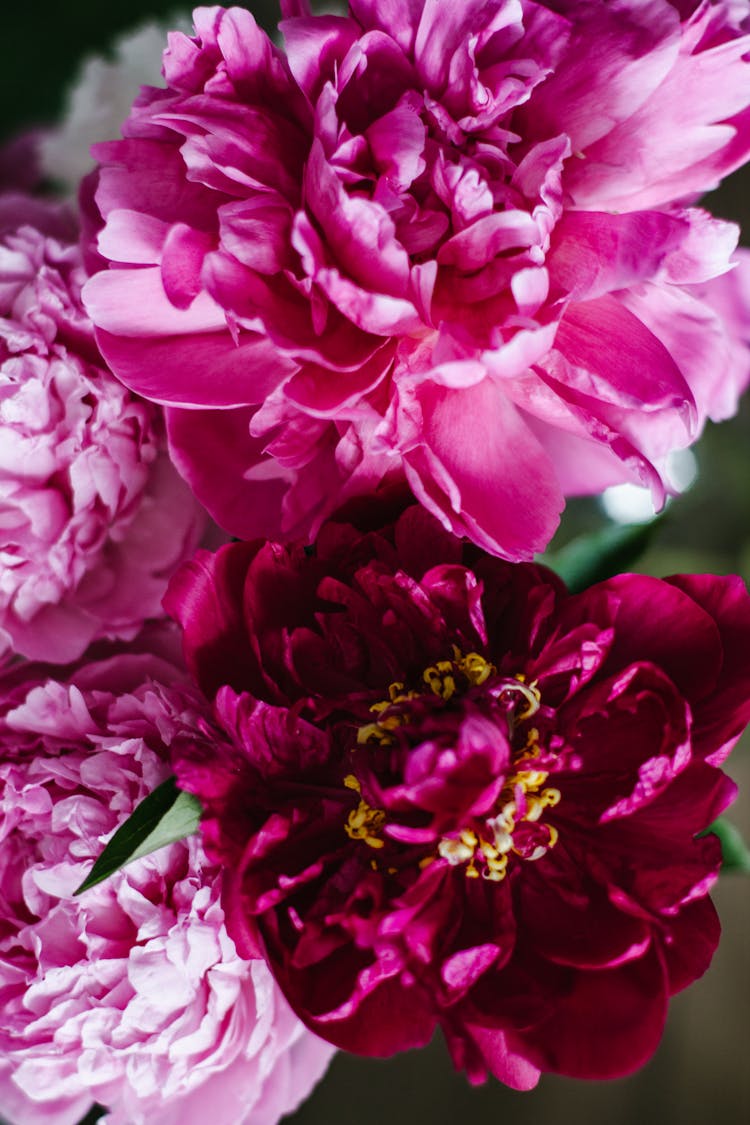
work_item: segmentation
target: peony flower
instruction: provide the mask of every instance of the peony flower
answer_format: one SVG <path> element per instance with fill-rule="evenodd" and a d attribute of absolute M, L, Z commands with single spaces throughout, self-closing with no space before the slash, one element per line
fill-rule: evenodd
<path fill-rule="evenodd" d="M 717 837 L 700 835 L 733 797 L 734 785 L 718 768 L 750 716 L 750 600 L 740 579 L 682 575 L 666 580 L 623 574 L 572 597 L 554 575 L 539 566 L 505 563 L 450 540 L 420 508 L 410 508 L 392 530 L 364 535 L 345 525 L 325 524 L 315 554 L 266 542 L 228 545 L 212 556 L 203 551 L 174 578 L 165 603 L 183 627 L 186 657 L 226 736 L 212 744 L 172 744 L 180 784 L 201 798 L 206 852 L 225 869 L 228 928 L 244 955 L 263 952 L 291 1005 L 311 1029 L 340 1047 L 375 1057 L 422 1045 L 441 1027 L 456 1065 L 478 1082 L 489 1072 L 514 1088 L 530 1088 L 543 1070 L 586 1079 L 626 1075 L 651 1057 L 662 1033 L 669 998 L 707 970 L 720 930 L 708 893 L 720 867 Z"/>
<path fill-rule="evenodd" d="M 220 899 L 221 878 L 193 837 L 136 861 L 77 899 L 72 896 L 106 841 L 143 798 L 168 776 L 167 747 L 177 732 L 199 732 L 198 713 L 175 681 L 175 670 L 158 657 L 121 654 L 105 662 L 84 666 L 65 684 L 35 677 L 33 667 L 16 674 L 16 683 L 4 689 L 0 736 L 0 1112 L 13 1125 L 75 1125 L 95 1102 L 107 1107 L 107 1125 L 202 1125 L 208 1118 L 240 1125 L 271 1125 L 303 1099 L 324 1071 L 332 1051 L 296 1020 L 262 962 L 241 959 L 227 934 Z"/>
<path fill-rule="evenodd" d="M 168 460 L 159 409 L 134 397 L 107 370 L 94 341 L 93 330 L 79 299 L 84 277 L 74 223 L 64 208 L 10 193 L 0 197 L 0 561 L 0 650 L 61 663 L 78 658 L 92 640 L 105 637 L 133 638 L 146 618 L 161 615 L 160 602 L 170 573 L 193 549 L 205 518 Z"/>
<path fill-rule="evenodd" d="M 450 530 L 509 560 L 527 558 L 549 542 L 566 496 L 629 480 L 648 485 L 660 505 L 668 488 L 666 456 L 694 441 L 706 420 L 731 416 L 749 373 L 747 347 L 723 307 L 740 267 L 715 291 L 710 283 L 733 269 L 737 229 L 688 204 L 745 160 L 750 149 L 748 0 L 705 3 L 497 0 L 351 1 L 348 16 L 310 15 L 305 0 L 284 0 L 283 54 L 243 9 L 197 8 L 194 37 L 173 33 L 163 60 L 167 89 L 144 90 L 123 127 L 123 140 L 99 146 L 99 251 L 107 266 L 88 283 L 85 296 L 101 348 L 118 377 L 139 393 L 166 405 L 173 460 L 216 519 L 236 536 L 312 537 L 325 518 L 353 497 L 406 481 L 416 498 Z"/>

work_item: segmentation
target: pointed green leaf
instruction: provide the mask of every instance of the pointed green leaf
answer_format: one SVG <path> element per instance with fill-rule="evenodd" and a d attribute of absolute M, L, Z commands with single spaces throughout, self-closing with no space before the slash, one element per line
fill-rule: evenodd
<path fill-rule="evenodd" d="M 93 1105 L 86 1115 L 81 1120 L 77 1125 L 93 1125 L 107 1114 L 107 1109 L 97 1103 Z"/>
<path fill-rule="evenodd" d="M 200 803 L 196 797 L 178 788 L 174 777 L 170 777 L 145 798 L 114 834 L 94 864 L 89 874 L 74 894 L 79 894 L 101 882 L 129 862 L 151 853 L 168 844 L 191 835 L 198 831 L 202 809 Z"/>
<path fill-rule="evenodd" d="M 548 553 L 539 560 L 556 572 L 565 582 L 572 593 L 578 593 L 596 583 L 628 570 L 646 549 L 655 533 L 662 526 L 663 516 L 646 523 L 608 526 L 598 531 L 578 536 L 558 551 Z"/>
<path fill-rule="evenodd" d="M 710 827 L 707 831 L 719 837 L 722 849 L 722 872 L 738 872 L 750 875 L 750 851 L 739 830 L 733 824 L 723 817 L 719 817 Z"/>

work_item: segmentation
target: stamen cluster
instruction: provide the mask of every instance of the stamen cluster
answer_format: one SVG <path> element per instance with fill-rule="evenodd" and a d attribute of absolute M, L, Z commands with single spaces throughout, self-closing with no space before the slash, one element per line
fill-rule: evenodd
<path fill-rule="evenodd" d="M 532 860 L 540 859 L 557 841 L 558 833 L 553 824 L 546 824 L 531 832 L 522 828 L 514 840 L 516 825 L 537 824 L 545 809 L 559 804 L 560 792 L 553 788 L 542 788 L 549 775 L 548 770 L 537 768 L 542 755 L 538 729 L 534 727 L 526 732 L 523 749 L 512 752 L 511 767 L 491 816 L 465 824 L 453 834 L 442 836 L 435 851 L 420 859 L 419 868 L 427 867 L 437 856 L 455 866 L 464 864 L 464 874 L 470 878 L 482 877 L 497 882 L 505 878 L 510 853 Z M 409 735 L 420 737 L 408 705 L 423 695 L 435 697 L 456 709 L 464 690 L 485 685 L 485 696 L 501 704 L 519 697 L 525 702 L 517 711 L 501 706 L 498 718 L 503 731 L 507 728 L 512 740 L 518 726 L 525 723 L 540 707 L 540 695 L 536 684 L 525 685 L 523 676 L 508 679 L 498 676 L 496 667 L 478 652 L 471 652 L 465 656 L 453 645 L 453 659 L 438 661 L 424 670 L 420 679 L 426 691 L 406 690 L 402 682 L 390 683 L 387 698 L 371 705 L 369 710 L 378 716 L 374 722 L 363 724 L 357 731 L 357 745 L 394 746 L 398 741 L 398 732 L 406 736 L 409 749 Z M 358 807 L 349 814 L 344 830 L 353 839 L 361 839 L 372 848 L 381 849 L 386 845 L 381 833 L 388 819 L 384 810 L 372 808 L 361 796 L 361 785 L 356 776 L 349 774 L 343 783 L 359 795 Z"/>

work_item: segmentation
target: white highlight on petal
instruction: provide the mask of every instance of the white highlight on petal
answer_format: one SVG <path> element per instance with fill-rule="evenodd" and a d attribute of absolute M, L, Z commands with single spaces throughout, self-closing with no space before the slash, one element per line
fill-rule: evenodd
<path fill-rule="evenodd" d="M 626 524 L 647 522 L 654 518 L 656 513 L 650 489 L 628 483 L 613 486 L 605 490 L 600 501 L 602 507 L 609 518 L 618 523 Z M 691 448 L 672 452 L 667 458 L 664 476 L 671 490 L 676 493 L 683 493 L 691 487 L 697 477 L 699 469 L 697 460 Z"/>

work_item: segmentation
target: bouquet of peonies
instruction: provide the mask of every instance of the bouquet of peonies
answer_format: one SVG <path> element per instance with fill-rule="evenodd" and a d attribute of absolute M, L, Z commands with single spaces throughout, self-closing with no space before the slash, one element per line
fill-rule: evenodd
<path fill-rule="evenodd" d="M 13 1125 L 152 1125 L 273 1125 L 307 1096 L 337 1049 L 378 1058 L 427 1044 L 439 1029 L 457 1071 L 526 1091 L 546 1072 L 593 1080 L 631 1074 L 657 1050 L 670 997 L 706 972 L 720 935 L 710 891 L 722 865 L 750 868 L 739 834 L 721 818 L 736 789 L 721 767 L 750 718 L 750 599 L 741 578 L 689 573 L 662 579 L 629 572 L 658 523 L 606 528 L 545 555 L 568 498 L 636 485 L 659 510 L 678 489 L 680 459 L 710 421 L 732 417 L 750 380 L 750 253 L 737 249 L 738 229 L 696 202 L 750 157 L 750 0 L 350 0 L 348 10 L 314 15 L 305 0 L 281 0 L 281 38 L 272 40 L 246 8 L 199 7 L 181 30 L 148 28 L 119 42 L 115 62 L 90 62 L 60 128 L 16 138 L 0 155 L 0 1115 Z"/>

